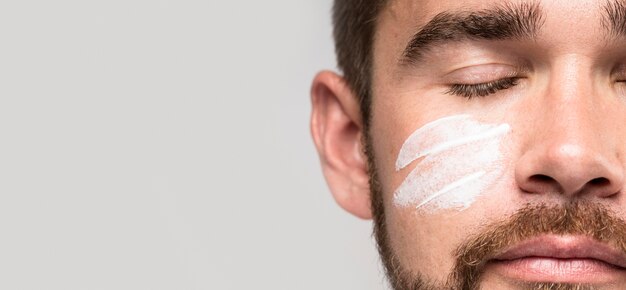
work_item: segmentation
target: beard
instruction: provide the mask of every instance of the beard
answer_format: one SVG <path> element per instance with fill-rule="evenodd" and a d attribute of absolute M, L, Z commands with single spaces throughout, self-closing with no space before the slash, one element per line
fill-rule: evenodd
<path fill-rule="evenodd" d="M 454 266 L 446 281 L 437 283 L 428 279 L 405 268 L 391 246 L 386 224 L 382 188 L 378 179 L 370 138 L 366 137 L 364 150 L 368 160 L 374 229 L 378 250 L 390 284 L 394 290 L 470 290 L 479 289 L 480 280 L 488 261 L 507 248 L 527 239 L 544 234 L 567 235 L 583 235 L 613 246 L 626 254 L 626 223 L 602 205 L 588 201 L 574 201 L 564 204 L 549 206 L 544 204 L 532 205 L 528 204 L 510 216 L 486 226 L 478 232 L 470 236 L 452 252 L 455 260 Z M 590 285 L 555 283 L 528 283 L 519 286 L 526 289 L 577 290 L 595 289 Z"/>

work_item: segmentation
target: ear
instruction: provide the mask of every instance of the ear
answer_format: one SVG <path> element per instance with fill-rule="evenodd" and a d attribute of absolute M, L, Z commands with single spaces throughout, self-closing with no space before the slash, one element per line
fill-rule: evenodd
<path fill-rule="evenodd" d="M 360 109 L 355 95 L 342 77 L 334 73 L 325 71 L 318 74 L 313 81 L 311 96 L 312 102 L 311 131 L 321 162 L 324 175 L 335 200 L 342 208 L 360 218 L 368 219 L 372 217 L 370 196 L 369 179 L 366 158 L 362 149 L 361 139 L 363 131 Z"/>

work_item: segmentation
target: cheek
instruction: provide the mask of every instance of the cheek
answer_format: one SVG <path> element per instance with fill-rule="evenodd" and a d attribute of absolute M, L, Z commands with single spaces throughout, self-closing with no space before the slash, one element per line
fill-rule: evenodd
<path fill-rule="evenodd" d="M 396 162 L 396 171 L 400 171 L 412 163 L 416 163 L 415 167 L 406 177 L 394 192 L 394 205 L 400 207 L 411 207 L 433 213 L 439 210 L 450 209 L 462 210 L 467 208 L 493 184 L 501 177 L 505 169 L 503 155 L 500 151 L 500 147 L 503 140 L 509 133 L 511 129 L 508 124 L 491 124 L 481 123 L 466 115 L 459 115 L 443 118 L 430 123 L 415 131 L 403 145 Z"/>
<path fill-rule="evenodd" d="M 439 119 L 423 126 L 408 137 L 395 161 L 395 167 L 385 173 L 396 186 L 392 199 L 385 203 L 389 240 L 402 265 L 407 268 L 439 281 L 444 281 L 454 264 L 453 251 L 471 232 L 475 231 L 485 219 L 485 207 L 492 207 L 477 198 L 482 195 L 489 200 L 490 193 L 500 179 L 507 167 L 501 147 L 511 130 L 510 125 L 481 123 L 466 115 L 459 115 Z M 472 206 L 476 200 L 480 200 L 481 206 Z M 499 209 L 495 208 L 486 212 L 495 214 Z"/>
<path fill-rule="evenodd" d="M 392 207 L 386 214 L 390 246 L 393 252 L 397 257 L 400 264 L 403 268 L 413 273 L 418 273 L 432 281 L 445 281 L 455 263 L 454 250 L 466 239 L 468 235 L 478 229 L 484 213 L 476 212 L 471 208 L 464 212 L 448 211 L 439 211 L 435 213 L 416 212 L 414 208 L 398 207 Z"/>
<path fill-rule="evenodd" d="M 443 209 L 466 209 L 492 184 L 501 176 L 503 171 L 499 154 L 494 154 L 498 149 L 498 142 L 492 140 L 488 142 L 481 142 L 471 145 L 465 145 L 435 156 L 428 156 L 412 171 L 394 193 L 394 202 L 396 206 L 408 207 L 413 206 L 417 209 L 425 210 L 430 212 Z"/>

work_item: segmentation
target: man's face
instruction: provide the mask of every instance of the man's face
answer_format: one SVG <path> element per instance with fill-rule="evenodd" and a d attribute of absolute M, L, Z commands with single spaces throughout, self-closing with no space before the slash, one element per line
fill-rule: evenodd
<path fill-rule="evenodd" d="M 381 196 L 378 237 L 388 269 L 397 287 L 436 287 L 496 289 L 525 289 L 531 287 L 591 287 L 599 289 L 626 289 L 626 240 L 624 184 L 626 157 L 626 45 L 626 8 L 613 1 L 583 0 L 579 1 L 393 0 L 379 16 L 374 47 L 371 121 L 368 136 L 373 179 L 371 191 Z M 346 178 L 337 178 L 337 171 L 357 171 L 353 162 L 341 168 L 325 168 L 326 176 L 338 202 L 345 208 L 362 217 L 370 216 L 358 200 L 359 173 L 355 173 Z M 354 128 L 337 133 L 357 140 L 364 132 L 350 102 L 340 98 L 344 114 L 354 120 Z M 319 147 L 332 147 L 334 143 L 317 141 Z M 335 192 L 352 192 L 349 198 Z M 322 148 L 322 160 L 328 163 Z"/>

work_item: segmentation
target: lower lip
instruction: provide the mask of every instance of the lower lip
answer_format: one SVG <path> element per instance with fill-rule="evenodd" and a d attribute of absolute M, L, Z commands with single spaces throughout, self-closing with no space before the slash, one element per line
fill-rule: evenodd
<path fill-rule="evenodd" d="M 520 259 L 501 261 L 490 261 L 488 267 L 505 277 L 528 282 L 580 283 L 603 283 L 615 281 L 622 279 L 626 273 L 626 269 L 621 268 L 596 259 L 563 259 L 543 257 L 529 257 Z"/>

